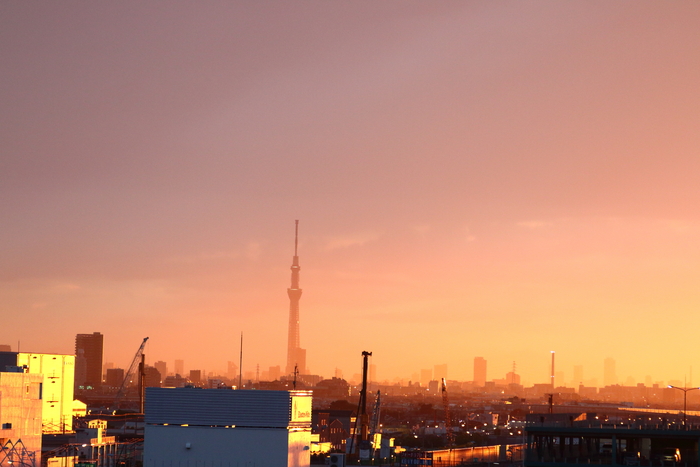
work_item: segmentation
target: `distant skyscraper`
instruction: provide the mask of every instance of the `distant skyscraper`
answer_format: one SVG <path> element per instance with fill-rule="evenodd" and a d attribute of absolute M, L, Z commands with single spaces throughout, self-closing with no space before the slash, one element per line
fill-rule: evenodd
<path fill-rule="evenodd" d="M 474 357 L 474 383 L 478 386 L 484 386 L 486 382 L 487 378 L 487 361 L 482 357 Z"/>
<path fill-rule="evenodd" d="M 159 370 L 155 367 L 146 366 L 144 369 L 144 387 L 161 387 L 162 379 L 163 379 Z"/>
<path fill-rule="evenodd" d="M 167 363 L 163 361 L 157 361 L 154 363 L 154 367 L 159 371 L 161 378 L 161 379 L 165 379 L 166 376 L 167 378 Z"/>
<path fill-rule="evenodd" d="M 604 386 L 615 385 L 617 382 L 615 359 L 609 357 L 604 360 Z"/>
<path fill-rule="evenodd" d="M 174 372 L 182 377 L 185 377 L 184 370 L 184 360 L 178 359 L 180 360 L 175 360 L 174 365 Z"/>
<path fill-rule="evenodd" d="M 84 358 L 85 369 L 84 378 L 84 382 L 76 381 L 77 385 L 86 386 L 99 387 L 102 383 L 103 340 L 103 335 L 97 331 L 91 334 L 76 334 L 75 353 L 77 357 Z"/>
<path fill-rule="evenodd" d="M 573 379 L 574 387 L 578 387 L 581 384 L 583 384 L 583 365 L 576 365 L 574 366 L 573 375 Z"/>
<path fill-rule="evenodd" d="M 300 374 L 306 374 L 306 350 L 300 347 L 299 316 L 299 303 L 302 291 L 299 286 L 299 274 L 300 268 L 298 254 L 298 219 L 295 222 L 295 246 L 294 250 L 293 263 L 291 267 L 291 287 L 287 289 L 288 295 L 290 302 L 288 337 L 288 346 L 287 361 L 285 370 L 287 375 L 293 374 L 296 366 Z"/>

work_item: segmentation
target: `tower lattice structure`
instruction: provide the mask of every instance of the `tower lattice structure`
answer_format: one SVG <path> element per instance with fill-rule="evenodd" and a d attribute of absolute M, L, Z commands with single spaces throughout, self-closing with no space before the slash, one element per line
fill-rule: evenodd
<path fill-rule="evenodd" d="M 294 374 L 296 366 L 297 372 L 302 374 L 306 373 L 306 350 L 300 347 L 299 314 L 299 304 L 302 293 L 299 283 L 300 270 L 298 252 L 298 227 L 299 221 L 295 220 L 295 235 L 294 254 L 291 269 L 291 287 L 287 289 L 288 296 L 290 300 L 287 359 L 286 368 L 286 375 Z"/>

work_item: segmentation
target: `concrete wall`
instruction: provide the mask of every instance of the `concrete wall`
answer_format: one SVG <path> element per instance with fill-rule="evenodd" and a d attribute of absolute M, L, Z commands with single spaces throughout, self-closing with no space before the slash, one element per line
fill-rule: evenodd
<path fill-rule="evenodd" d="M 34 454 L 37 466 L 40 462 L 42 441 L 41 436 L 42 412 L 41 389 L 43 377 L 36 374 L 0 372 L 0 437 L 14 444 L 21 440 L 26 450 Z"/>

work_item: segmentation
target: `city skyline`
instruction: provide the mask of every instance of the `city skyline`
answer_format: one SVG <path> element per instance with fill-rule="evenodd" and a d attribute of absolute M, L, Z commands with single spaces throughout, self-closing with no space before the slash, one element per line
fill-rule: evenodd
<path fill-rule="evenodd" d="M 700 132 L 699 3 L 617 2 L 312 2 L 303 7 L 293 3 L 208 2 L 204 4 L 80 3 L 7 2 L 0 5 L 2 80 L 0 184 L 0 312 L 4 318 L 0 341 L 35 352 L 73 354 L 75 334 L 99 331 L 104 335 L 104 361 L 127 366 L 144 337 L 150 337 L 145 357 L 151 362 L 184 359 L 188 366 L 225 372 L 227 361 L 238 361 L 241 333 L 244 337 L 244 368 L 284 366 L 288 345 L 290 224 L 296 218 L 302 221 L 303 283 L 302 342 L 309 372 L 331 377 L 339 367 L 347 377 L 359 371 L 362 351 L 372 351 L 379 379 L 405 378 L 447 363 L 450 379 L 472 378 L 474 356 L 488 360 L 488 378 L 505 377 L 515 360 L 524 382 L 547 381 L 551 350 L 556 350 L 556 367 L 572 379 L 574 366 L 582 366 L 584 377 L 603 379 L 603 359 L 613 357 L 618 378 L 688 381 L 696 364 L 694 330 L 700 326 L 700 191 L 698 187 Z"/>
<path fill-rule="evenodd" d="M 619 375 L 615 369 L 616 363 L 612 357 L 606 357 L 597 369 L 585 371 L 586 376 L 584 379 L 584 365 L 579 365 L 556 371 L 556 387 L 576 388 L 580 385 L 588 387 L 631 386 L 642 384 L 648 387 L 655 385 L 662 387 L 672 384 L 684 387 L 693 387 L 693 378 L 692 367 L 682 379 L 674 378 L 663 380 L 647 374 L 641 379 L 637 379 L 630 375 Z M 435 364 L 432 368 L 426 369 L 414 370 L 409 377 L 392 377 L 384 376 L 380 378 L 376 376 L 377 367 L 374 363 L 370 365 L 372 382 L 408 384 L 412 382 L 427 387 L 428 381 L 439 381 L 443 378 L 454 381 L 473 382 L 479 387 L 483 387 L 486 382 L 493 382 L 506 385 L 512 382 L 512 378 L 517 377 L 518 383 L 526 387 L 539 384 L 549 384 L 551 376 L 547 375 L 540 380 L 521 379 L 516 362 L 512 362 L 508 372 L 487 377 L 487 360 L 477 355 L 474 360 L 471 376 L 460 374 L 448 378 L 448 364 Z M 146 358 L 146 364 L 159 370 L 162 377 L 178 374 L 184 378 L 195 372 L 201 375 L 202 380 L 206 377 L 225 377 L 237 381 L 239 377 L 238 368 L 235 362 L 227 361 L 226 365 L 218 364 L 211 368 L 195 365 L 187 365 L 185 359 L 168 359 L 174 363 L 171 371 L 162 371 L 168 367 L 168 362 Z M 281 365 L 272 366 L 267 369 L 261 368 L 259 363 L 244 363 L 242 376 L 246 380 L 261 381 L 274 381 L 285 375 L 281 372 Z M 103 380 L 107 371 L 115 368 L 124 372 L 127 368 L 106 360 L 103 364 Z M 317 375 L 327 379 L 334 377 L 343 378 L 343 369 L 335 367 L 332 375 L 325 374 Z M 360 374 L 348 372 L 346 380 L 359 382 Z M 97 332 L 90 334 L 78 334 L 75 339 L 98 336 L 102 342 L 102 335 Z M 7 349 L 10 353 L 12 345 L 3 345 Z"/>

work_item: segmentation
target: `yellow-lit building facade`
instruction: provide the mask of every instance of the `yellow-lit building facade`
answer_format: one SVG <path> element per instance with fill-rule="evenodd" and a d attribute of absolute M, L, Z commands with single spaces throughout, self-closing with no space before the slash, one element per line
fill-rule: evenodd
<path fill-rule="evenodd" d="M 73 409 L 75 362 L 75 355 L 24 353 L 17 353 L 17 366 L 26 366 L 28 373 L 42 374 L 44 378 L 42 396 L 43 400 L 42 421 L 42 433 L 60 433 L 73 431 Z"/>

